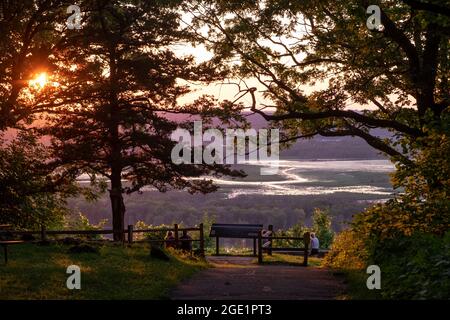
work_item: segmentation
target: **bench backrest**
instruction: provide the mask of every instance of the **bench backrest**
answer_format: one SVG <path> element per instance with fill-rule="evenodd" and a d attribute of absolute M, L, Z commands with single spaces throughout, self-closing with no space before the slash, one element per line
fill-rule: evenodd
<path fill-rule="evenodd" d="M 8 224 L 0 224 L 0 241 L 6 241 L 10 240 L 14 238 L 10 231 L 12 228 L 12 226 Z"/>
<path fill-rule="evenodd" d="M 236 238 L 256 238 L 263 228 L 263 224 L 217 224 L 215 223 L 211 225 L 210 237 Z"/>

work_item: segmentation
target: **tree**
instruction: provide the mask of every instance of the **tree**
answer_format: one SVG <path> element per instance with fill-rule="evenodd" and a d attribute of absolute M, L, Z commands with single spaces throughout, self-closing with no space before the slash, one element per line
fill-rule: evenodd
<path fill-rule="evenodd" d="M 66 9 L 73 1 L 39 1 L 33 0 L 15 1 L 1 0 L 0 5 L 0 132 L 10 128 L 21 128 L 25 124 L 30 124 L 35 113 L 42 112 L 42 108 L 38 107 L 39 101 L 39 93 L 30 89 L 29 82 L 38 72 L 51 71 L 53 67 L 48 57 L 60 46 L 66 30 L 65 23 L 67 18 Z"/>
<path fill-rule="evenodd" d="M 331 227 L 331 218 L 328 212 L 324 210 L 318 209 L 320 208 L 315 208 L 313 214 L 313 229 L 320 243 L 320 247 L 328 249 L 331 245 L 334 237 L 334 233 Z"/>
<path fill-rule="evenodd" d="M 10 223 L 19 228 L 38 228 L 42 225 L 54 224 L 65 212 L 65 198 L 82 192 L 88 199 L 95 198 L 98 190 L 82 188 L 74 183 L 79 172 L 71 170 L 62 171 L 56 166 L 49 164 L 50 151 L 41 143 L 39 134 L 34 130 L 32 125 L 38 114 L 47 111 L 41 103 L 50 92 L 54 85 L 50 84 L 33 85 L 33 80 L 38 74 L 51 73 L 55 67 L 51 56 L 58 50 L 62 49 L 67 29 L 65 23 L 68 16 L 66 9 L 73 1 L 56 0 L 38 1 L 34 0 L 14 1 L 2 0 L 0 4 L 0 137 L 6 136 L 5 140 L 0 140 L 0 150 L 1 158 L 0 173 L 1 185 L 0 189 L 1 207 L 0 220 L 5 223 Z"/>
<path fill-rule="evenodd" d="M 57 176 L 52 168 L 45 163 L 50 152 L 46 147 L 39 143 L 34 135 L 21 132 L 13 141 L 7 142 L 0 140 L 1 145 L 0 156 L 0 224 L 10 224 L 17 228 L 40 229 L 42 225 L 47 227 L 61 223 L 63 217 L 66 212 L 65 203 L 66 198 L 80 191 L 77 185 L 71 184 L 72 180 L 65 176 Z"/>
<path fill-rule="evenodd" d="M 59 66 L 54 75 L 60 85 L 45 104 L 52 109 L 49 118 L 50 124 L 44 131 L 52 136 L 53 157 L 55 165 L 62 165 L 69 170 L 88 173 L 95 182 L 99 176 L 110 181 L 109 195 L 111 200 L 114 240 L 118 241 L 123 239 L 125 207 L 123 193 L 139 192 L 143 186 L 152 186 L 163 192 L 171 188 L 186 189 L 190 192 L 211 192 L 218 188 L 208 179 L 188 179 L 205 175 L 243 175 L 224 166 L 200 164 L 174 164 L 171 159 L 171 152 L 175 142 L 170 139 L 171 133 L 181 124 L 179 119 L 169 120 L 167 113 L 179 113 L 182 108 L 178 104 L 178 98 L 189 92 L 188 86 L 180 84 L 180 80 L 191 81 L 209 81 L 217 79 L 217 75 L 207 64 L 196 65 L 192 57 L 178 57 L 171 48 L 180 41 L 185 41 L 190 35 L 179 28 L 179 6 L 182 1 L 89 1 L 84 4 L 83 11 L 89 13 L 84 15 L 83 28 L 68 37 L 63 49 L 55 54 L 55 64 Z M 183 110 L 209 108 L 211 104 L 208 99 L 203 98 L 195 104 L 188 106 Z"/>
<path fill-rule="evenodd" d="M 449 107 L 450 103 L 449 70 L 450 5 L 448 1 L 436 0 L 385 0 L 371 1 L 359 0 L 339 1 L 329 0 L 295 1 L 276 0 L 262 1 L 236 1 L 207 0 L 193 2 L 187 9 L 192 14 L 192 30 L 202 30 L 198 26 L 208 26 L 207 33 L 198 32 L 198 40 L 206 43 L 215 54 L 216 61 L 228 67 L 229 77 L 244 81 L 253 77 L 264 90 L 263 95 L 272 103 L 265 105 L 258 101 L 257 87 L 243 88 L 242 93 L 252 97 L 251 110 L 284 129 L 285 141 L 316 136 L 354 136 L 362 138 L 370 145 L 391 157 L 397 166 L 393 181 L 395 186 L 404 186 L 404 194 L 372 208 L 358 215 L 349 229 L 340 234 L 325 262 L 331 267 L 360 268 L 366 279 L 365 267 L 372 264 L 379 265 L 388 284 L 380 292 L 385 297 L 399 299 L 448 298 L 448 281 L 442 281 L 448 272 L 449 186 Z M 366 27 L 368 5 L 379 5 L 381 25 L 373 31 Z M 374 135 L 374 127 L 390 130 L 391 137 L 385 138 Z M 355 104 L 365 110 L 352 110 Z M 272 107 L 275 112 L 269 112 L 266 107 Z"/>
<path fill-rule="evenodd" d="M 192 16 L 191 28 L 195 30 L 205 25 L 209 28 L 207 34 L 197 32 L 198 39 L 214 51 L 216 62 L 223 64 L 238 60 L 229 67 L 229 77 L 241 79 L 256 78 L 264 89 L 263 96 L 274 103 L 270 105 L 258 105 L 257 88 L 252 87 L 241 90 L 252 97 L 251 110 L 268 120 L 277 122 L 283 127 L 286 141 L 317 135 L 330 136 L 356 136 L 362 138 L 370 145 L 405 165 L 412 165 L 411 149 L 418 138 L 427 136 L 426 125 L 432 122 L 441 122 L 450 105 L 449 74 L 449 41 L 450 19 L 448 15 L 449 6 L 441 1 L 371 1 L 355 0 L 340 2 L 330 0 L 309 1 L 196 1 L 186 8 Z M 371 32 L 366 26 L 367 15 L 366 10 L 369 5 L 380 5 L 382 29 Z M 392 138 L 377 137 L 371 132 L 372 128 L 385 128 L 392 132 Z M 367 107 L 361 111 L 350 110 L 354 103 Z M 325 89 L 310 88 L 319 82 L 326 82 Z M 274 113 L 264 111 L 268 107 L 274 108 Z"/>

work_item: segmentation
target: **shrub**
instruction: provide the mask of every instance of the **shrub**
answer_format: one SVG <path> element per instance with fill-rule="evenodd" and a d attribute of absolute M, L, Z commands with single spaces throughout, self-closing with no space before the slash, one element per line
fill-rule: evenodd
<path fill-rule="evenodd" d="M 360 270 L 365 268 L 369 257 L 369 253 L 367 247 L 366 239 L 356 232 L 352 230 L 345 230 L 338 234 L 337 234 L 331 247 L 331 251 L 325 256 L 323 263 L 325 266 L 337 269 L 354 270 Z"/>
<path fill-rule="evenodd" d="M 205 210 L 202 221 L 204 228 L 204 241 L 205 239 L 204 246 L 206 252 L 215 252 L 215 239 L 211 237 L 209 237 L 209 232 L 211 228 L 212 224 L 216 222 L 216 217 L 215 215 L 211 215 L 206 211 Z M 199 243 L 195 243 L 194 241 L 194 245 Z"/>
<path fill-rule="evenodd" d="M 276 233 L 277 236 L 286 237 L 303 237 L 304 233 L 309 231 L 309 229 L 301 222 L 299 222 L 286 230 L 278 230 Z M 304 243 L 302 240 L 272 240 L 274 241 L 276 246 L 285 247 L 303 247 Z"/>
<path fill-rule="evenodd" d="M 382 286 L 380 293 L 381 297 L 387 299 L 450 299 L 450 231 L 443 236 L 421 233 L 414 233 L 410 236 L 399 236 L 392 238 L 379 239 L 372 236 L 368 237 L 354 230 L 346 230 L 337 235 L 331 250 L 324 260 L 323 265 L 332 268 L 346 271 L 353 270 L 359 270 L 363 272 L 368 265 L 374 264 L 380 266 Z M 361 282 L 358 286 L 361 288 L 365 287 L 365 283 Z M 362 276 L 361 281 L 367 279 Z"/>
<path fill-rule="evenodd" d="M 384 298 L 395 299 L 450 299 L 450 231 L 444 237 L 428 234 L 416 233 L 408 237 L 400 237 L 394 240 L 386 240 L 378 242 L 374 247 L 372 263 L 379 265 L 382 272 L 382 289 L 381 293 Z"/>
<path fill-rule="evenodd" d="M 167 234 L 167 231 L 163 230 L 159 231 L 140 233 L 136 233 L 134 237 L 136 241 L 137 240 L 147 240 L 152 241 L 152 245 L 159 246 L 163 246 L 164 244 L 163 239 L 164 240 Z M 157 226 L 149 225 L 142 221 L 138 221 L 135 225 L 134 228 L 135 230 L 156 229 L 166 229 L 173 228 L 173 225 L 169 226 L 170 225 L 161 225 Z M 158 240 L 162 240 L 160 241 L 156 241 Z"/>
<path fill-rule="evenodd" d="M 351 229 L 339 235 L 326 261 L 326 265 L 342 269 L 361 268 L 369 264 L 379 265 L 382 273 L 382 288 L 380 293 L 383 298 L 398 299 L 448 299 L 450 295 L 450 145 L 450 121 L 442 121 L 443 126 L 426 127 L 427 136 L 416 140 L 409 151 L 412 163 L 397 163 L 397 170 L 392 176 L 393 187 L 401 187 L 404 192 L 383 204 L 377 205 L 357 215 L 351 225 Z M 448 113 L 442 116 L 450 117 Z M 363 248 L 361 253 L 358 248 Z"/>
<path fill-rule="evenodd" d="M 95 230 L 102 230 L 107 222 L 107 219 L 102 220 L 96 225 L 92 224 L 86 216 L 81 213 L 77 213 L 79 214 L 66 217 L 65 222 L 65 228 L 69 230 L 82 230 L 86 231 Z M 84 238 L 91 240 L 98 240 L 103 239 L 103 235 L 93 234 L 91 235 L 85 235 Z"/>
<path fill-rule="evenodd" d="M 63 193 L 51 185 L 52 177 L 52 170 L 46 167 L 45 159 L 48 159 L 48 152 L 42 144 L 38 143 L 35 138 L 26 134 L 20 134 L 17 138 L 11 142 L 7 143 L 0 138 L 0 224 L 11 224 L 16 229 L 25 229 L 38 230 L 43 226 L 50 227 L 61 222 L 63 217 L 66 212 Z"/>

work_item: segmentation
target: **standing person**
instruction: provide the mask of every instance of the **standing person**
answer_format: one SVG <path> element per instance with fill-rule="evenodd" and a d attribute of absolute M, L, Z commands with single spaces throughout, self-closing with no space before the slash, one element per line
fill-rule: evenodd
<path fill-rule="evenodd" d="M 319 240 L 315 235 L 315 233 L 311 233 L 310 235 L 311 243 L 311 251 L 310 255 L 318 255 L 319 253 L 319 249 L 320 243 L 319 245 Z"/>
<path fill-rule="evenodd" d="M 172 231 L 168 231 L 166 236 L 165 239 L 165 247 L 168 248 L 175 248 L 176 246 L 175 240 L 176 240 L 174 236 Z"/>
<path fill-rule="evenodd" d="M 188 234 L 186 230 L 183 230 L 183 233 L 179 240 L 180 240 L 180 248 L 184 251 L 189 251 L 189 253 L 192 249 L 192 237 Z"/>

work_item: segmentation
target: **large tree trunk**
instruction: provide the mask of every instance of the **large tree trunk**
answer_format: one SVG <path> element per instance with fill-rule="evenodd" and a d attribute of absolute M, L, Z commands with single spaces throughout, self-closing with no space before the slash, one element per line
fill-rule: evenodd
<path fill-rule="evenodd" d="M 115 47 L 111 44 L 109 62 L 110 72 L 110 81 L 111 85 L 109 101 L 110 117 L 108 125 L 111 151 L 110 159 L 111 177 L 111 184 L 110 197 L 112 210 L 114 239 L 114 241 L 124 241 L 124 223 L 125 207 L 122 192 L 122 168 L 121 146 L 119 136 L 120 118 L 117 92 L 116 88 L 117 82 L 117 72 Z"/>
<path fill-rule="evenodd" d="M 123 199 L 122 191 L 121 174 L 121 170 L 113 169 L 112 172 L 110 196 L 112 211 L 112 220 L 114 235 L 114 241 L 124 241 L 124 223 L 125 207 Z"/>

